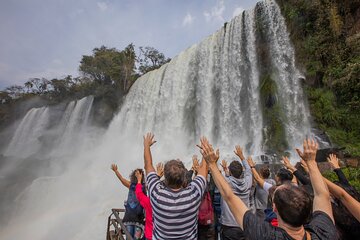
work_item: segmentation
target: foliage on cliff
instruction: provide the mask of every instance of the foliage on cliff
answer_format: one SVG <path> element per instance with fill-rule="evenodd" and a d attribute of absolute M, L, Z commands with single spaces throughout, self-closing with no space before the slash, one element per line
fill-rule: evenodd
<path fill-rule="evenodd" d="M 83 55 L 79 65 L 80 77 L 73 77 L 69 75 L 63 78 L 57 78 L 49 80 L 44 78 L 33 78 L 28 80 L 23 86 L 15 85 L 8 87 L 0 92 L 0 125 L 3 125 L 17 118 L 17 108 L 18 104 L 36 98 L 37 105 L 29 107 L 38 107 L 38 105 L 51 104 L 77 99 L 90 95 L 94 95 L 98 99 L 106 103 L 111 112 L 115 112 L 118 109 L 121 98 L 127 93 L 132 85 L 138 77 L 150 71 L 158 68 L 170 60 L 157 50 L 151 47 L 140 47 L 138 57 L 133 44 L 129 44 L 125 49 L 120 50 L 103 46 L 93 49 L 93 55 Z"/>
<path fill-rule="evenodd" d="M 288 29 L 296 51 L 298 65 L 302 66 L 306 75 L 307 91 L 312 115 L 316 124 L 327 133 L 333 143 L 345 147 L 349 154 L 360 156 L 360 50 L 360 1 L 356 0 L 277 0 L 278 3 L 287 22 Z"/>

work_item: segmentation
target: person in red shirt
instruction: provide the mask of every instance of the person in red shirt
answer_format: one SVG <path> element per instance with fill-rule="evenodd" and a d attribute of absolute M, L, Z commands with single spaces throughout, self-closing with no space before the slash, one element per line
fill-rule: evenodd
<path fill-rule="evenodd" d="M 145 237 L 147 240 L 151 240 L 152 238 L 153 224 L 152 210 L 150 202 L 150 198 L 143 193 L 142 188 L 141 180 L 143 177 L 141 172 L 140 171 L 136 171 L 135 175 L 138 181 L 137 185 L 136 186 L 135 193 L 137 198 L 140 203 L 140 205 L 144 208 L 145 212 Z"/>

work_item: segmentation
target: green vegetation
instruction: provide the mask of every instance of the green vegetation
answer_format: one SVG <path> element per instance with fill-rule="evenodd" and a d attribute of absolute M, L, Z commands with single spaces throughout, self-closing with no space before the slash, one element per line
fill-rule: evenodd
<path fill-rule="evenodd" d="M 50 80 L 43 78 L 33 78 L 28 80 L 23 86 L 15 85 L 11 86 L 0 92 L 0 125 L 2 126 L 11 121 L 14 117 L 14 110 L 18 104 L 30 99 L 39 98 L 42 100 L 42 104 L 55 104 L 63 101 L 67 101 L 81 98 L 85 96 L 92 95 L 105 102 L 108 107 L 114 112 L 118 109 L 122 96 L 126 95 L 130 88 L 137 78 L 149 71 L 159 68 L 170 60 L 157 50 L 151 47 L 139 48 L 139 56 L 136 55 L 133 43 L 129 45 L 123 50 L 118 50 L 114 48 L 108 48 L 104 46 L 93 49 L 93 54 L 89 56 L 84 55 L 80 63 L 79 69 L 81 76 L 75 78 L 69 75 L 60 79 L 57 78 Z"/>
<path fill-rule="evenodd" d="M 274 80 L 268 75 L 264 75 L 261 80 L 260 85 L 260 90 L 261 102 L 262 110 L 265 121 L 266 133 L 265 132 L 266 145 L 268 148 L 273 150 L 275 149 L 280 152 L 282 152 L 288 149 L 288 144 L 286 140 L 285 131 L 284 127 L 285 117 L 278 102 L 277 97 L 277 86 Z"/>
<path fill-rule="evenodd" d="M 318 126 L 328 134 L 333 143 L 346 147 L 346 151 L 352 155 L 360 156 L 360 103 L 360 20 L 358 14 L 360 6 L 360 2 L 356 0 L 277 0 L 279 5 L 286 20 L 292 41 L 296 50 L 297 63 L 304 68 L 306 73 L 306 81 L 311 113 Z"/>
<path fill-rule="evenodd" d="M 360 168 L 356 168 L 348 167 L 347 168 L 343 168 L 341 169 L 351 185 L 357 189 L 357 191 L 360 191 Z M 335 181 L 339 181 L 339 180 L 336 174 L 332 171 L 327 171 L 321 174 L 325 177 L 331 181 L 333 182 Z"/>

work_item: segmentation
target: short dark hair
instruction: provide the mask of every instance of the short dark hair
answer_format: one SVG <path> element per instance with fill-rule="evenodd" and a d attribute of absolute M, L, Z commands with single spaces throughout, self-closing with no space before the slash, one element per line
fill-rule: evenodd
<path fill-rule="evenodd" d="M 270 174 L 270 170 L 269 167 L 265 166 L 264 166 L 260 168 L 259 172 L 260 174 L 264 179 L 269 178 Z"/>
<path fill-rule="evenodd" d="M 293 177 L 293 174 L 288 170 L 284 168 L 283 168 L 279 169 L 279 170 L 276 175 L 279 179 L 279 180 L 281 183 L 281 184 L 287 181 L 292 181 Z"/>
<path fill-rule="evenodd" d="M 274 193 L 274 197 L 273 201 L 277 209 L 278 213 L 284 222 L 294 227 L 299 227 L 307 222 L 312 212 L 312 200 L 309 194 L 303 189 L 291 184 L 284 184 L 279 186 Z"/>
<path fill-rule="evenodd" d="M 165 183 L 168 187 L 173 188 L 179 188 L 183 186 L 185 182 L 186 178 L 186 173 L 187 171 L 183 163 L 179 160 L 171 160 L 167 162 L 166 162 L 164 167 L 164 171 Z"/>
<path fill-rule="evenodd" d="M 232 161 L 229 166 L 229 171 L 232 176 L 236 178 L 240 178 L 241 174 L 242 176 L 243 168 L 240 162 L 238 161 Z"/>

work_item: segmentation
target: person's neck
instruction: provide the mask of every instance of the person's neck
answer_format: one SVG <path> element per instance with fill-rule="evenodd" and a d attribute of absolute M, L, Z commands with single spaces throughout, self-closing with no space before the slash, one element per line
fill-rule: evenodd
<path fill-rule="evenodd" d="M 305 230 L 303 226 L 297 227 L 290 226 L 290 225 L 282 221 L 282 219 L 278 218 L 279 225 L 278 226 L 286 231 L 290 236 L 296 240 L 302 240 L 305 234 Z"/>

